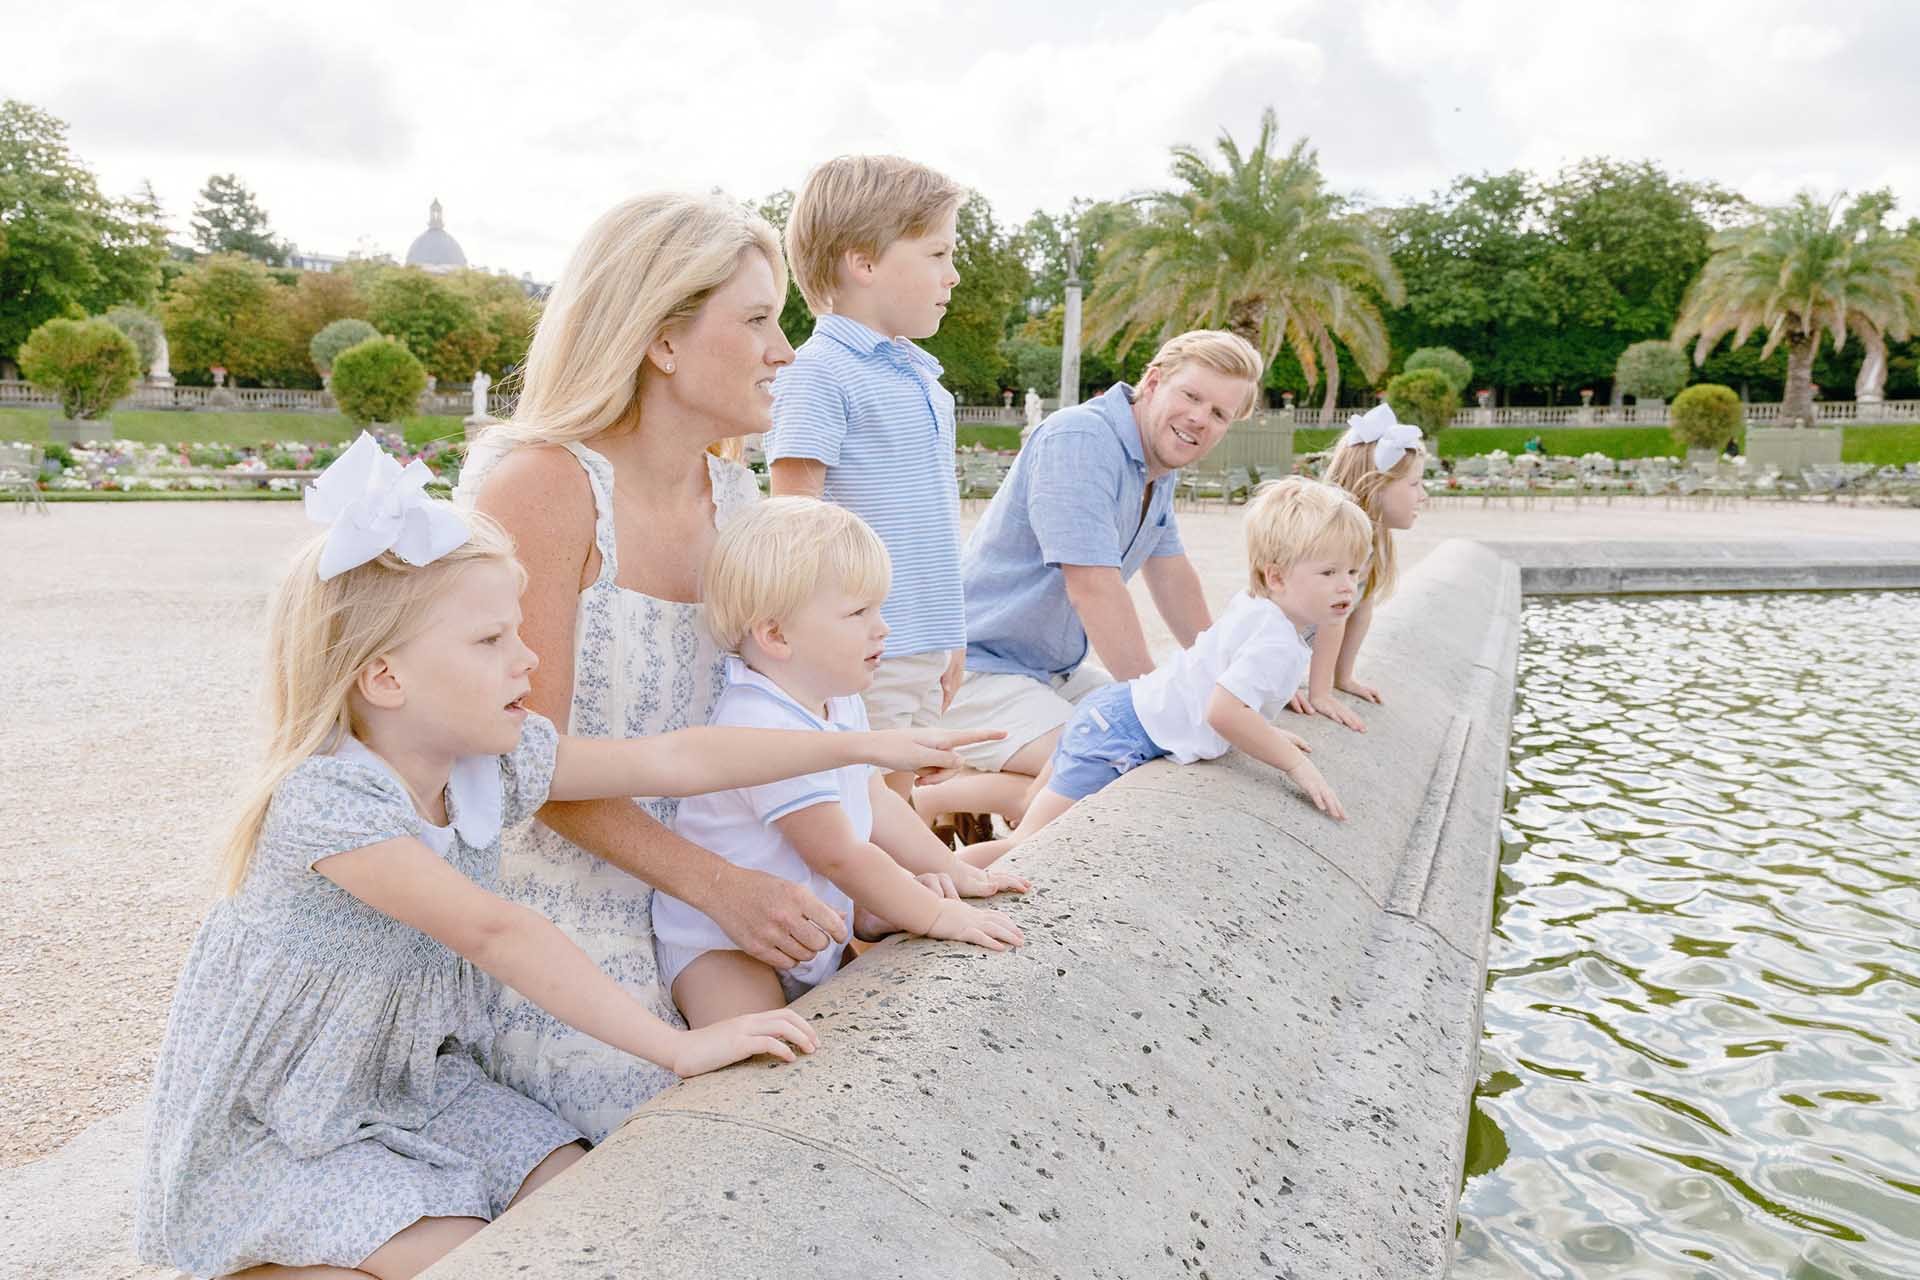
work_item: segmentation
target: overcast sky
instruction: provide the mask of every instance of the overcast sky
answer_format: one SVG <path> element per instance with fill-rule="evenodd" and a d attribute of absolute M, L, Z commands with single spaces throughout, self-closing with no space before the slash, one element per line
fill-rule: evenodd
<path fill-rule="evenodd" d="M 67 0 L 35 15 L 31 57 L 9 57 L 0 89 L 68 120 L 72 147 L 116 195 L 150 178 L 180 239 L 208 174 L 233 171 L 258 194 L 279 233 L 313 252 L 405 251 L 437 194 L 471 263 L 552 279 L 583 227 L 615 200 L 643 189 L 720 187 L 746 198 L 797 185 L 812 162 L 847 151 L 896 151 L 936 166 L 985 193 L 1005 219 L 1159 184 L 1171 143 L 1209 144 L 1222 127 L 1250 142 L 1262 106 L 1275 106 L 1285 136 L 1310 135 L 1335 186 L 1383 202 L 1422 196 L 1461 173 L 1524 167 L 1547 172 L 1588 154 L 1652 158 L 1684 177 L 1715 179 L 1756 199 L 1777 200 L 1798 189 L 1894 187 L 1903 218 L 1920 213 L 1919 2 L 1782 0 L 1213 0 L 1183 5 L 1125 0 L 839 0 L 835 3 L 585 4 L 416 4 L 352 0 L 289 9 L 219 0 L 151 0 L 146 6 Z"/>

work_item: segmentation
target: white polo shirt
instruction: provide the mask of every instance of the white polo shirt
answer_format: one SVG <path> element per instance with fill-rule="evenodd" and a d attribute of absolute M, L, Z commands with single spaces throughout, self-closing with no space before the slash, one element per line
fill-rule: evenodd
<path fill-rule="evenodd" d="M 758 786 L 688 797 L 680 802 L 673 827 L 677 834 L 743 868 L 764 872 L 803 886 L 851 924 L 852 900 L 826 877 L 813 871 L 773 823 L 784 816 L 823 803 L 841 804 L 857 840 L 868 840 L 873 825 L 869 787 L 873 767 L 862 763 Z M 869 727 L 864 705 L 857 695 L 830 699 L 826 722 L 819 719 L 773 682 L 732 655 L 726 659 L 726 685 L 709 720 L 711 725 L 862 733 Z M 657 891 L 652 906 L 653 935 L 662 943 L 695 951 L 739 949 L 718 925 L 688 903 Z M 793 979 L 813 986 L 838 970 L 843 945 L 830 947 L 789 971 Z"/>
<path fill-rule="evenodd" d="M 1244 592 L 1235 596 L 1224 613 L 1186 649 L 1155 670 L 1131 682 L 1135 714 L 1148 735 L 1179 764 L 1218 757 L 1231 747 L 1206 721 L 1206 705 L 1216 684 L 1270 719 L 1281 710 L 1307 676 L 1312 654 L 1294 625 L 1273 601 Z"/>

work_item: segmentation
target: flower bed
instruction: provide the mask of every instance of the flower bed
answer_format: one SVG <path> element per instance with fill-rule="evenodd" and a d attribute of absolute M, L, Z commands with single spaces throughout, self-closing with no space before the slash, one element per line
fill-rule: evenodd
<path fill-rule="evenodd" d="M 307 477 L 283 473 L 317 471 L 330 463 L 346 446 L 335 442 L 278 441 L 246 446 L 212 443 L 159 444 L 109 439 L 71 447 L 48 446 L 40 487 L 48 492 L 228 492 L 247 489 L 266 494 L 298 492 Z M 416 451 L 396 432 L 373 432 L 380 446 L 404 465 L 415 458 L 423 459 L 445 485 L 456 483 L 464 448 L 457 442 L 430 441 Z"/>

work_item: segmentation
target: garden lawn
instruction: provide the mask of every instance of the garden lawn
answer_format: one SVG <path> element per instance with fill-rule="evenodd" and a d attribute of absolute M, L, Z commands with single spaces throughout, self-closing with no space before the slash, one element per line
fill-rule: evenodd
<path fill-rule="evenodd" d="M 198 443 L 254 446 L 272 442 L 345 443 L 352 440 L 360 429 L 339 413 L 248 412 L 120 410 L 99 421 L 99 439 L 122 439 L 145 443 Z M 0 440 L 39 442 L 47 440 L 47 425 L 56 412 L 42 408 L 0 408 Z M 431 439 L 462 438 L 462 419 L 455 415 L 413 417 L 402 426 L 407 442 L 417 447 Z"/>

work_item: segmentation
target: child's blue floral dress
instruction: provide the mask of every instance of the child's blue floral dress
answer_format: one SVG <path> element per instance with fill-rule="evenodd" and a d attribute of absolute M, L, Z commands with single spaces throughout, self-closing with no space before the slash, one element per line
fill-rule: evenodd
<path fill-rule="evenodd" d="M 419 838 L 482 888 L 496 887 L 502 829 L 529 817 L 547 799 L 557 741 L 551 722 L 530 713 L 515 752 L 458 761 L 447 791 L 449 827 L 434 827 L 417 814 L 400 779 L 357 740 L 301 763 L 276 790 L 244 885 L 214 907 L 195 940 L 177 988 L 155 1077 L 136 1225 L 136 1247 L 143 1258 L 212 1276 L 266 1262 L 353 1267 L 419 1217 L 497 1217 L 541 1159 L 581 1135 L 552 1112 L 491 1079 L 493 980 L 436 940 L 368 906 L 312 868 L 322 858 L 399 837 Z"/>

